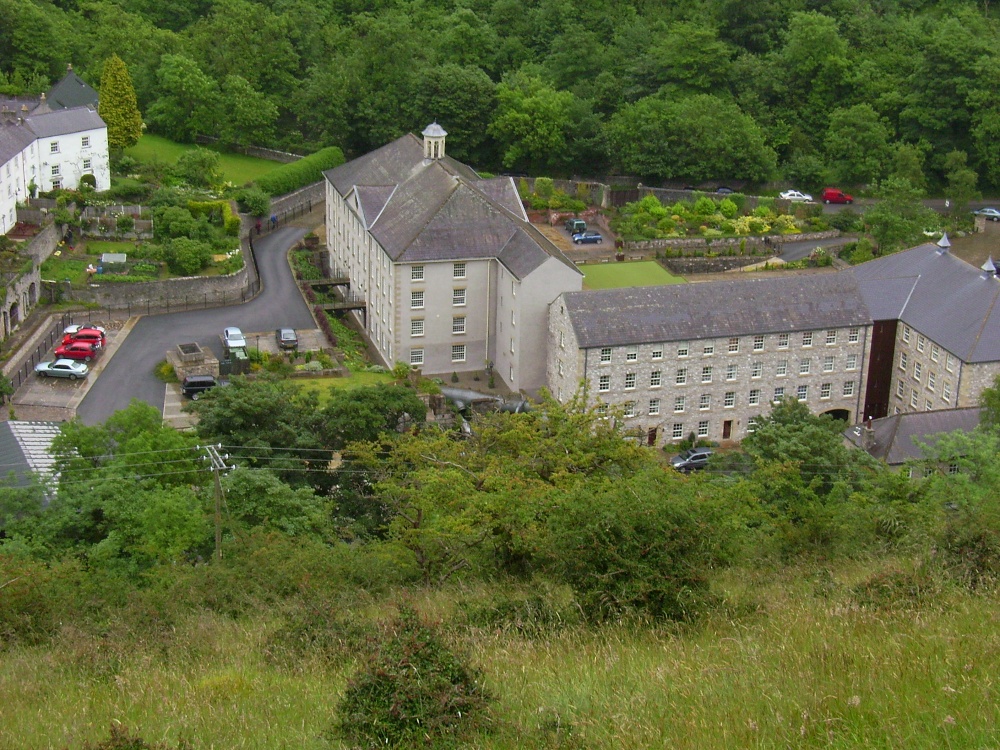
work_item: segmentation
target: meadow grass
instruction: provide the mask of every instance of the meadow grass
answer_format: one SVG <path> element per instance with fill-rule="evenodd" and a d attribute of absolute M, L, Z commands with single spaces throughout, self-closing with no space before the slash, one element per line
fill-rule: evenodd
<path fill-rule="evenodd" d="M 304 392 L 314 391 L 319 398 L 320 406 L 324 405 L 331 390 L 348 390 L 381 384 L 391 384 L 396 381 L 391 373 L 360 372 L 352 372 L 346 377 L 293 378 L 289 382 Z"/>
<path fill-rule="evenodd" d="M 220 152 L 220 166 L 224 179 L 236 185 L 243 185 L 282 165 L 277 162 L 246 155 L 224 152 Z M 160 136 L 144 134 L 136 145 L 126 150 L 126 154 L 140 162 L 160 161 L 170 165 L 174 164 L 180 155 L 198 147 L 196 144 L 180 144 Z"/>
<path fill-rule="evenodd" d="M 622 622 L 599 627 L 574 626 L 529 638 L 498 628 L 450 627 L 451 639 L 482 671 L 487 689 L 497 698 L 493 730 L 475 735 L 463 748 L 673 748 L 707 750 L 730 748 L 897 748 L 994 747 L 1000 728 L 993 686 L 1000 664 L 997 592 L 975 595 L 948 589 L 920 607 L 860 608 L 846 595 L 815 595 L 807 576 L 797 581 L 769 587 L 754 612 L 735 617 L 725 606 L 702 621 L 678 627 Z M 195 748 L 340 748 L 324 737 L 352 664 L 329 664 L 307 655 L 298 664 L 278 666 L 265 659 L 263 645 L 275 626 L 265 613 L 245 622 L 201 612 L 183 617 L 161 637 L 140 637 L 126 643 L 65 628 L 50 646 L 9 650 L 0 656 L 0 689 L 6 700 L 0 719 L 0 748 L 73 748 L 106 735 L 109 724 L 118 720 L 149 741 L 188 738 Z M 464 599 L 490 596 L 488 587 L 397 595 L 445 622 Z"/>
<path fill-rule="evenodd" d="M 582 267 L 585 275 L 583 285 L 585 289 L 603 289 L 685 283 L 683 278 L 671 274 L 655 261 L 638 261 L 631 262 L 600 264 L 588 264 Z"/>

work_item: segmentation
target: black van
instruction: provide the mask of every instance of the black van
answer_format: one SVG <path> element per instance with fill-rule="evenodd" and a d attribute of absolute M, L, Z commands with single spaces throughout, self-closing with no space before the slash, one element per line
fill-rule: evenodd
<path fill-rule="evenodd" d="M 195 400 L 199 399 L 202 393 L 216 386 L 218 382 L 214 376 L 210 375 L 192 375 L 184 378 L 181 389 L 183 394 Z"/>

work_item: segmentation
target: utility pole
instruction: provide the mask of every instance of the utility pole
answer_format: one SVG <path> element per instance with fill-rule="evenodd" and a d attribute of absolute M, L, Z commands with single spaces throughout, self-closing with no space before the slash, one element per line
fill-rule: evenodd
<path fill-rule="evenodd" d="M 214 474 L 215 494 L 215 556 L 217 560 L 222 560 L 222 524 L 221 513 L 223 493 L 221 482 L 221 472 L 236 468 L 232 466 L 228 466 L 225 462 L 229 457 L 228 453 L 220 455 L 218 451 L 222 446 L 221 444 L 204 446 L 207 453 L 206 457 L 211 463 L 211 470 Z"/>

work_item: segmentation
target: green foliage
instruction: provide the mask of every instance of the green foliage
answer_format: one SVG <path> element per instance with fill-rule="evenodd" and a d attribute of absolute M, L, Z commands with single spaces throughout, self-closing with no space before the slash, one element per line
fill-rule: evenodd
<path fill-rule="evenodd" d="M 939 224 L 940 220 L 936 213 L 922 205 L 923 193 L 911 185 L 908 180 L 897 177 L 888 177 L 880 183 L 876 191 L 878 202 L 864 213 L 864 220 L 870 233 L 877 243 L 879 254 L 887 254 L 916 242 L 922 235 L 923 231 L 934 228 Z"/>
<path fill-rule="evenodd" d="M 262 190 L 255 186 L 249 186 L 236 193 L 235 197 L 239 204 L 241 210 L 256 217 L 261 217 L 268 216 L 270 212 L 270 197 Z"/>
<path fill-rule="evenodd" d="M 141 136 L 143 127 L 142 117 L 139 111 L 134 87 L 126 65 L 118 55 L 114 55 L 105 61 L 101 79 L 98 112 L 107 126 L 108 146 L 112 151 L 119 152 L 136 144 Z"/>
<path fill-rule="evenodd" d="M 305 186 L 323 180 L 323 171 L 334 168 L 344 162 L 343 152 L 338 147 L 329 147 L 315 153 L 300 160 L 283 165 L 257 179 L 256 184 L 259 189 L 271 196 L 287 194 Z"/>
<path fill-rule="evenodd" d="M 212 257 L 212 250 L 211 245 L 197 240 L 184 237 L 178 237 L 169 241 L 165 254 L 165 259 L 169 269 L 174 273 L 184 276 L 193 276 L 210 264 Z"/>
<path fill-rule="evenodd" d="M 382 384 L 353 390 L 336 390 L 332 392 L 319 418 L 318 430 L 325 445 L 338 450 L 355 441 L 377 441 L 387 433 L 393 434 L 401 420 L 408 419 L 411 425 L 420 425 L 426 417 L 427 407 L 413 389 L 405 386 Z"/>
<path fill-rule="evenodd" d="M 110 733 L 108 739 L 93 743 L 85 743 L 82 750 L 171 750 L 171 746 L 165 743 L 150 743 L 138 735 L 134 735 L 125 727 L 119 724 L 111 724 Z M 191 750 L 192 745 L 182 740 L 175 746 L 176 750 Z"/>
<path fill-rule="evenodd" d="M 866 238 L 861 238 L 858 242 L 854 243 L 854 248 L 850 251 L 849 262 L 853 265 L 857 265 L 868 261 L 874 259 L 874 247 L 870 240 Z"/>
<path fill-rule="evenodd" d="M 350 680 L 337 707 L 336 734 L 354 746 L 365 747 L 395 747 L 422 744 L 438 745 L 442 741 L 459 742 L 485 721 L 492 698 L 482 685 L 480 676 L 463 657 L 447 646 L 440 628 L 422 622 L 414 610 L 403 608 L 398 620 L 385 626 L 383 634 L 372 646 L 362 665 Z"/>
<path fill-rule="evenodd" d="M 220 167 L 220 157 L 218 152 L 203 148 L 196 148 L 189 151 L 185 151 L 177 160 L 173 168 L 175 174 L 189 184 L 196 187 L 211 188 L 220 185 L 222 181 L 222 175 Z"/>

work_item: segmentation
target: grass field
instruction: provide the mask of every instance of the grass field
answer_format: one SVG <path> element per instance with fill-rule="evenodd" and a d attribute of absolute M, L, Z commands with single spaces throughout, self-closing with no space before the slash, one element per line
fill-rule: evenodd
<path fill-rule="evenodd" d="M 391 373 L 356 372 L 346 377 L 325 377 L 293 379 L 290 382 L 304 392 L 313 391 L 317 393 L 321 407 L 325 404 L 329 392 L 334 389 L 347 390 L 380 384 L 390 384 L 395 381 Z"/>
<path fill-rule="evenodd" d="M 280 163 L 246 155 L 220 152 L 220 167 L 226 180 L 236 185 L 242 185 L 278 167 Z M 137 145 L 126 150 L 126 154 L 143 163 L 157 160 L 170 164 L 175 163 L 178 157 L 185 152 L 197 148 L 196 144 L 179 144 L 159 136 L 146 134 L 142 137 Z"/>
<path fill-rule="evenodd" d="M 583 287 L 590 290 L 629 287 L 662 285 L 684 283 L 682 278 L 671 274 L 654 261 L 641 261 L 637 262 L 613 263 L 595 265 L 587 265 L 582 268 L 585 274 Z"/>

